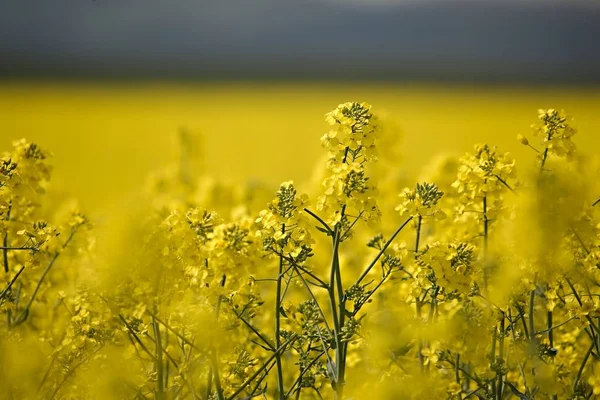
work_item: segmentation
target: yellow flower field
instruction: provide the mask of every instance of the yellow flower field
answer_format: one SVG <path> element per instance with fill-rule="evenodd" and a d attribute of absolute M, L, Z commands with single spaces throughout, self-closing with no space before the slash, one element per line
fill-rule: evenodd
<path fill-rule="evenodd" d="M 0 391 L 6 399 L 348 399 L 598 399 L 600 392 L 600 160 L 600 93 L 595 89 L 421 86 L 381 84 L 262 83 L 250 84 L 50 84 L 2 83 L 0 89 Z"/>
<path fill-rule="evenodd" d="M 527 132 L 532 114 L 540 107 L 562 107 L 576 117 L 578 128 L 590 133 L 577 139 L 584 149 L 599 143 L 600 138 L 592 133 L 599 124 L 600 93 L 599 89 L 487 86 L 460 86 L 356 83 L 350 84 L 308 83 L 203 84 L 199 83 L 112 84 L 58 83 L 33 84 L 3 83 L 0 87 L 0 145 L 6 149 L 14 138 L 26 137 L 51 150 L 56 156 L 53 163 L 56 167 L 55 179 L 68 186 L 68 191 L 94 209 L 115 200 L 146 177 L 148 172 L 173 160 L 176 155 L 176 133 L 181 127 L 203 136 L 203 168 L 217 179 L 229 179 L 235 182 L 257 179 L 275 185 L 284 180 L 303 181 L 312 175 L 314 164 L 323 153 L 314 137 L 323 131 L 322 113 L 342 101 L 365 100 L 389 115 L 402 128 L 403 134 L 398 150 L 403 156 L 399 167 L 414 175 L 433 157 L 442 152 L 460 155 L 475 143 L 492 142 L 511 152 L 519 159 L 528 153 L 514 141 L 515 134 Z"/>

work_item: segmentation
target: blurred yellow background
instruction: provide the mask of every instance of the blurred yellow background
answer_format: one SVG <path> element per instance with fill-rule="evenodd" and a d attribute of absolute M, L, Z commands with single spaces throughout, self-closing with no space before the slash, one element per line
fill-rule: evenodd
<path fill-rule="evenodd" d="M 441 152 L 460 154 L 471 149 L 473 144 L 487 142 L 514 153 L 520 162 L 533 162 L 531 153 L 514 139 L 518 133 L 530 134 L 529 125 L 537 121 L 537 108 L 562 108 L 575 117 L 580 133 L 576 139 L 578 147 L 589 150 L 600 143 L 600 89 L 493 86 L 475 86 L 338 83 L 154 83 L 37 83 L 5 82 L 0 84 L 0 149 L 7 150 L 13 139 L 26 137 L 54 153 L 54 186 L 65 190 L 80 199 L 84 208 L 100 211 L 119 203 L 123 196 L 141 186 L 148 174 L 173 160 L 177 149 L 177 131 L 182 128 L 202 134 L 205 171 L 216 178 L 233 181 L 260 180 L 272 184 L 291 179 L 301 182 L 312 174 L 314 164 L 323 153 L 318 139 L 327 129 L 322 116 L 339 103 L 347 101 L 365 101 L 372 104 L 376 113 L 384 111 L 403 128 L 402 158 L 397 167 L 414 174 L 433 157 Z"/>

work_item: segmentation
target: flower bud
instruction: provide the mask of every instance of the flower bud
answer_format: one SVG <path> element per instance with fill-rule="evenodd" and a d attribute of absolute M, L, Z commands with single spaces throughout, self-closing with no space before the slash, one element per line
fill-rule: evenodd
<path fill-rule="evenodd" d="M 528 139 L 523 135 L 522 134 L 518 134 L 517 138 L 520 143 L 524 145 L 529 145 Z"/>
<path fill-rule="evenodd" d="M 434 218 L 439 221 L 442 220 L 446 219 L 447 217 L 446 213 L 444 211 L 437 209 L 434 213 Z"/>

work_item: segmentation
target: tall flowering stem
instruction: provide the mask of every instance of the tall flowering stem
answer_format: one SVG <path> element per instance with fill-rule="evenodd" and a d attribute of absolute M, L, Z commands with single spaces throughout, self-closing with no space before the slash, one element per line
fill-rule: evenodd
<path fill-rule="evenodd" d="M 283 400 L 286 395 L 284 384 L 284 376 L 282 358 L 282 343 L 281 318 L 283 311 L 282 304 L 284 293 L 282 293 L 283 281 L 286 271 L 302 269 L 312 253 L 311 247 L 312 239 L 307 229 L 306 218 L 303 211 L 308 200 L 306 195 L 299 196 L 292 181 L 282 183 L 276 194 L 276 198 L 268 205 L 268 209 L 262 211 L 256 222 L 259 226 L 258 236 L 262 239 L 263 249 L 267 254 L 277 256 L 278 260 L 278 265 L 276 281 L 275 308 L 274 312 L 275 318 L 275 352 L 274 356 L 277 373 L 278 397 Z"/>
<path fill-rule="evenodd" d="M 284 267 L 284 257 L 282 252 L 279 257 L 279 265 L 276 285 L 275 318 L 275 340 L 277 349 L 281 348 L 281 335 L 280 331 L 281 327 L 281 292 Z M 285 393 L 283 371 L 281 355 L 278 351 L 276 354 L 277 380 L 278 384 L 279 398 L 282 400 Z M 282 224 L 281 229 L 282 235 L 285 235 L 285 224 Z"/>
<path fill-rule="evenodd" d="M 396 211 L 399 211 L 401 215 L 410 214 L 410 218 L 415 222 L 415 234 L 414 255 L 415 263 L 419 263 L 421 237 L 424 218 L 442 220 L 446 218 L 446 214 L 440 209 L 439 202 L 444 194 L 435 184 L 425 182 L 423 183 L 417 183 L 414 189 L 405 188 L 400 195 L 402 200 L 401 204 L 396 207 Z M 419 339 L 418 356 L 420 370 L 423 372 L 425 368 L 425 361 L 423 353 L 428 344 L 424 341 Z M 415 298 L 417 318 L 422 319 L 422 310 L 426 297 L 429 292 L 429 289 L 424 293 L 421 299 L 419 294 Z M 434 284 L 433 291 L 431 298 L 431 306 L 428 320 L 432 321 L 436 304 L 436 299 L 440 288 Z"/>

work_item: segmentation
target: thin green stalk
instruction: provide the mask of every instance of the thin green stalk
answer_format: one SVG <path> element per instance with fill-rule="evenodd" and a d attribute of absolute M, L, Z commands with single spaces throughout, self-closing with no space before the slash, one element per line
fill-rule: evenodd
<path fill-rule="evenodd" d="M 360 219 L 361 217 L 364 213 L 364 211 L 361 211 L 359 214 L 341 237 L 340 241 L 342 242 L 349 236 L 352 229 Z"/>
<path fill-rule="evenodd" d="M 212 381 L 214 380 L 217 393 L 218 400 L 225 400 L 225 399 L 220 379 L 219 367 L 217 349 L 213 344 L 210 354 L 210 362 L 211 366 L 209 371 L 208 384 L 207 392 L 210 398 L 212 390 Z M 222 299 L 220 295 L 217 300 L 215 315 L 215 324 L 218 324 L 220 314 Z M 221 286 L 223 287 L 226 279 L 226 275 L 223 275 L 221 282 Z M 205 260 L 206 265 L 207 264 L 208 260 Z"/>
<path fill-rule="evenodd" d="M 530 340 L 530 337 L 528 328 L 525 319 L 524 314 L 525 316 L 525 311 L 523 307 L 518 304 L 514 305 L 519 313 L 519 314 L 516 318 L 516 319 L 520 319 L 521 322 L 523 327 L 523 331 L 527 340 Z M 531 333 L 535 335 L 535 332 Z"/>
<path fill-rule="evenodd" d="M 27 247 L 21 246 L 23 247 L 5 246 L 0 246 L 0 250 L 13 251 L 36 251 L 39 249 L 35 247 Z"/>
<path fill-rule="evenodd" d="M 269 367 L 265 369 L 263 376 L 259 379 L 257 381 L 252 390 L 247 398 L 252 399 L 250 398 L 258 397 L 258 395 L 256 395 L 256 393 L 261 384 L 264 380 L 269 374 L 271 370 L 275 365 L 275 363 L 271 363 Z M 266 387 L 265 385 L 265 389 L 266 391 Z M 264 395 L 264 390 L 263 393 Z"/>
<path fill-rule="evenodd" d="M 422 216 L 419 214 L 417 218 L 416 235 L 415 239 L 414 254 L 414 258 L 417 259 L 419 250 L 421 232 L 422 224 Z M 424 372 L 424 358 L 422 353 L 424 346 L 423 340 L 419 339 L 418 355 L 418 359 L 421 372 Z M 422 308 L 422 304 L 417 295 L 416 302 L 416 308 L 417 316 L 420 320 L 421 316 Z"/>
<path fill-rule="evenodd" d="M 153 331 L 155 342 L 155 370 L 157 378 L 157 390 L 154 397 L 158 400 L 162 400 L 165 399 L 164 374 L 164 368 L 162 356 L 162 343 L 160 331 L 159 326 L 154 318 L 152 322 Z"/>
<path fill-rule="evenodd" d="M 413 218 L 411 215 L 392 235 L 388 241 L 384 245 L 377 255 L 373 260 L 367 267 L 360 276 L 355 284 L 357 287 L 361 283 L 363 279 L 367 276 L 370 271 L 376 264 L 380 257 L 384 254 L 387 249 L 391 244 L 396 237 Z"/>
<path fill-rule="evenodd" d="M 326 289 L 328 288 L 328 284 L 321 279 L 310 271 L 292 261 L 290 261 L 293 266 L 299 270 L 305 273 L 315 280 L 319 283 L 319 285 L 312 283 L 316 286 Z"/>
<path fill-rule="evenodd" d="M 188 345 L 195 350 L 202 353 L 202 349 L 201 349 L 192 342 L 187 339 L 181 334 L 175 330 L 165 322 L 159 318 L 156 314 L 149 311 L 147 311 L 150 316 L 152 316 L 155 320 L 161 324 L 168 330 L 172 333 L 184 343 Z M 102 299 L 106 301 L 104 298 Z"/>
<path fill-rule="evenodd" d="M 236 399 L 239 394 L 243 392 L 250 383 L 255 379 L 264 371 L 268 368 L 269 364 L 274 360 L 277 354 L 281 354 L 292 341 L 296 340 L 297 336 L 293 335 L 285 342 L 282 345 L 263 365 L 261 368 L 260 368 L 251 376 L 231 395 L 226 400 L 232 400 Z M 221 395 L 219 396 L 219 400 L 225 400 L 221 391 Z"/>
<path fill-rule="evenodd" d="M 573 386 L 573 390 L 576 390 L 578 384 L 580 380 L 585 367 L 592 351 L 595 346 L 595 345 L 592 341 L 592 343 L 586 353 L 576 376 Z"/>
<path fill-rule="evenodd" d="M 547 311 L 547 334 L 549 342 L 550 348 L 554 348 L 553 331 L 553 312 L 551 311 Z"/>
<path fill-rule="evenodd" d="M 417 218 L 416 236 L 415 243 L 414 253 L 414 257 L 416 260 L 418 254 L 420 241 L 422 222 L 422 216 L 419 214 Z"/>
<path fill-rule="evenodd" d="M 540 334 L 547 333 L 564 325 L 577 318 L 577 316 L 574 316 L 570 318 L 563 322 L 540 331 L 537 331 L 536 334 Z M 550 334 L 549 336 L 549 340 L 551 340 Z"/>
<path fill-rule="evenodd" d="M 598 334 L 596 335 L 597 343 L 597 349 L 600 349 L 600 334 Z M 600 332 L 600 317 L 598 317 L 597 320 L 597 331 Z M 600 355 L 600 354 L 598 355 L 599 357 Z"/>
<path fill-rule="evenodd" d="M 324 227 L 328 234 L 333 234 L 333 231 L 325 221 L 324 221 L 317 215 L 313 212 L 307 208 L 304 208 L 304 211 L 308 213 L 310 215 L 316 220 Z"/>
<path fill-rule="evenodd" d="M 217 394 L 218 400 L 225 400 L 220 380 L 220 375 L 218 365 L 218 359 L 217 354 L 215 349 L 214 348 L 210 355 L 212 367 Z"/>
<path fill-rule="evenodd" d="M 2 247 L 3 255 L 3 262 L 5 274 L 6 273 L 10 272 L 9 271 L 8 250 L 9 252 L 8 241 L 8 231 L 7 231 L 4 236 L 3 243 L 3 249 Z"/>
<path fill-rule="evenodd" d="M 588 335 L 592 341 L 595 344 L 598 351 L 600 354 L 600 341 L 597 340 L 597 336 L 594 332 L 594 328 L 596 328 L 593 323 L 589 315 L 586 317 L 589 323 L 590 321 L 591 332 L 586 326 L 585 331 Z M 564 276 L 566 281 L 577 301 L 580 307 L 584 304 L 583 303 L 580 296 L 575 288 L 573 284 L 568 277 Z"/>
<path fill-rule="evenodd" d="M 496 331 L 494 331 L 492 335 L 492 344 L 490 352 L 489 358 L 492 363 L 495 361 L 496 356 L 497 336 Z M 491 386 L 491 393 L 494 394 L 496 393 L 496 379 L 494 378 L 490 380 Z"/>
<path fill-rule="evenodd" d="M 514 193 L 514 189 L 504 180 L 498 175 L 496 175 L 498 174 L 494 175 L 498 180 L 501 183 L 510 191 Z"/>
<path fill-rule="evenodd" d="M 547 161 L 548 151 L 549 151 L 547 147 L 546 147 L 543 153 L 542 159 L 540 165 L 540 169 L 539 173 L 540 179 L 540 186 L 541 184 L 541 177 L 542 177 L 546 161 Z"/>
<path fill-rule="evenodd" d="M 323 351 L 312 359 L 301 371 L 298 377 L 286 394 L 284 398 L 288 398 L 291 394 L 295 390 L 297 386 L 301 384 L 303 376 L 310 368 L 316 364 L 323 355 L 325 355 L 325 351 Z M 299 393 L 301 388 L 297 391 Z"/>
<path fill-rule="evenodd" d="M 279 349 L 281 345 L 280 325 L 281 309 L 281 290 L 284 264 L 283 255 L 280 255 L 279 260 L 279 265 L 276 288 L 275 315 L 275 338 L 276 348 Z M 281 354 L 276 351 L 276 358 L 277 376 L 279 399 L 283 400 L 285 396 L 283 371 L 281 358 Z M 281 230 L 283 235 L 285 232 L 285 224 L 283 224 Z"/>
<path fill-rule="evenodd" d="M 237 317 L 241 321 L 259 338 L 260 338 L 265 345 L 274 352 L 278 347 L 277 346 L 271 343 L 271 341 L 262 334 L 253 326 L 240 314 L 235 311 L 232 307 L 232 311 Z"/>
<path fill-rule="evenodd" d="M 345 309 L 345 298 L 342 283 L 341 270 L 339 260 L 339 253 L 336 252 L 335 258 L 336 280 L 338 299 L 340 336 L 344 327 L 346 310 Z M 345 371 L 346 357 L 347 343 L 340 339 L 341 347 L 337 350 L 338 360 L 337 365 L 338 369 L 337 399 L 342 399 L 345 382 Z M 339 230 L 337 234 L 338 236 L 337 240 L 339 248 L 340 237 L 339 239 L 340 234 Z"/>
<path fill-rule="evenodd" d="M 169 361 L 174 365 L 176 369 L 178 369 L 178 365 L 174 359 L 168 354 L 167 349 L 169 345 L 169 338 L 168 331 L 164 331 L 164 346 L 162 346 L 163 350 Z M 169 362 L 165 362 L 164 371 L 164 388 L 169 388 L 170 364 Z M 181 377 L 185 380 L 184 375 L 182 372 Z"/>
<path fill-rule="evenodd" d="M 43 272 L 35 288 L 29 301 L 18 318 L 15 322 L 17 324 L 23 323 L 27 318 L 29 314 L 29 310 L 36 297 L 39 290 L 45 278 L 50 271 L 53 266 L 58 258 L 66 248 L 73 238 L 77 230 L 78 229 L 73 229 L 65 242 L 61 248 L 53 257 Z"/>
<path fill-rule="evenodd" d="M 70 377 L 75 373 L 78 368 L 89 361 L 89 357 L 86 357 L 70 368 L 68 370 L 59 384 L 55 387 L 53 391 L 48 398 L 51 399 L 55 399 L 57 395 L 61 388 Z M 93 356 L 101 350 L 104 346 L 100 346 L 90 355 Z"/>
<path fill-rule="evenodd" d="M 55 361 L 56 357 L 56 352 L 52 357 L 52 358 L 40 383 L 37 390 L 36 394 L 39 394 L 49 376 Z"/>
<path fill-rule="evenodd" d="M 8 227 L 6 227 L 6 231 L 3 240 L 3 262 L 5 274 L 9 272 L 8 250 L 9 250 L 8 241 Z M 7 224 L 10 219 L 10 215 L 12 208 L 12 201 L 10 201 L 9 204 L 5 220 Z"/>
<path fill-rule="evenodd" d="M 369 291 L 369 293 L 366 297 L 361 303 L 357 305 L 357 304 L 354 305 L 355 309 L 353 310 L 351 314 L 353 317 L 357 315 L 363 307 L 367 304 L 370 299 L 377 291 L 386 281 L 391 274 L 391 271 L 386 274 L 385 274 L 381 280 L 373 289 Z"/>
<path fill-rule="evenodd" d="M 423 347 L 423 343 L 421 339 L 419 339 L 418 356 L 419 365 L 421 373 L 422 372 L 424 372 L 424 357 L 422 353 Z M 420 320 L 422 315 L 421 308 L 421 302 L 417 296 L 416 303 L 416 310 L 417 316 Z"/>
<path fill-rule="evenodd" d="M 317 300 L 316 297 L 312 291 L 306 280 L 302 275 L 296 266 L 294 266 L 294 268 L 298 276 L 302 282 L 304 286 L 308 292 L 311 298 L 314 302 L 317 307 L 318 310 L 328 331 L 330 332 L 331 330 L 327 321 L 327 319 L 323 310 L 321 306 Z"/>
<path fill-rule="evenodd" d="M 6 294 L 8 292 L 19 277 L 25 268 L 25 266 L 22 266 L 20 270 L 17 273 L 11 280 L 7 286 L 0 294 L 0 300 L 2 300 Z"/>
<path fill-rule="evenodd" d="M 488 256 L 489 228 L 488 211 L 487 194 L 483 196 L 483 209 L 482 213 L 483 221 L 483 264 L 483 276 L 484 290 L 487 295 L 488 281 L 490 273 L 488 264 L 487 260 Z"/>
<path fill-rule="evenodd" d="M 483 200 L 483 212 L 484 234 L 484 257 L 487 256 L 488 249 L 489 233 L 489 220 L 487 214 L 487 205 L 487 195 L 484 195 Z"/>
<path fill-rule="evenodd" d="M 130 334 L 135 340 L 139 345 L 144 352 L 149 355 L 152 360 L 154 360 L 155 356 L 145 345 L 141 340 L 135 331 L 129 324 L 123 316 L 122 314 L 118 314 L 119 319 L 122 321 L 128 330 Z"/>
<path fill-rule="evenodd" d="M 212 393 L 213 372 L 213 370 L 211 367 L 208 372 L 207 384 L 206 393 L 206 399 L 209 399 Z"/>
<path fill-rule="evenodd" d="M 340 389 L 343 395 L 343 389 L 339 388 L 343 386 L 340 379 L 340 364 L 342 353 L 341 332 L 340 317 L 338 315 L 338 308 L 339 306 L 337 302 L 335 292 L 336 286 L 336 274 L 339 262 L 338 256 L 339 248 L 339 225 L 336 225 L 334 229 L 332 251 L 332 260 L 330 268 L 330 280 L 328 290 L 333 321 L 334 323 L 334 338 L 336 345 L 335 353 L 336 359 L 336 388 L 335 386 L 336 395 L 340 400 L 339 393 Z"/>
<path fill-rule="evenodd" d="M 555 329 L 553 326 L 553 312 L 551 311 L 547 311 L 547 334 L 550 348 L 553 349 L 554 347 L 554 339 L 553 330 Z M 552 394 L 552 400 L 557 400 L 558 398 L 557 394 Z"/>
<path fill-rule="evenodd" d="M 545 146 L 545 147 L 540 165 L 539 176 L 538 187 L 541 187 L 542 183 L 542 178 L 545 165 L 548 156 L 549 150 L 548 146 Z M 546 139 L 548 141 L 550 141 L 552 137 L 552 132 L 548 132 Z"/>
<path fill-rule="evenodd" d="M 456 383 L 460 385 L 461 381 L 460 380 L 460 353 L 457 353 L 456 357 L 455 366 L 455 379 Z M 460 400 L 462 399 L 462 395 L 459 391 L 458 396 L 458 400 Z"/>
<path fill-rule="evenodd" d="M 528 317 L 529 325 L 529 332 L 531 332 L 530 338 L 530 342 L 533 348 L 536 342 L 535 332 L 534 321 L 534 309 L 535 293 L 535 289 L 530 292 L 529 305 L 529 313 Z M 532 347 L 532 351 L 534 350 Z"/>
<path fill-rule="evenodd" d="M 500 360 L 504 361 L 504 341 L 505 321 L 504 314 L 502 320 L 500 323 L 500 330 L 498 340 L 498 349 L 499 349 L 498 353 Z M 501 371 L 497 371 L 496 394 L 497 400 L 502 400 L 503 392 L 503 376 Z"/>
<path fill-rule="evenodd" d="M 519 312 L 520 316 L 515 317 L 515 323 L 514 321 L 513 326 L 510 330 L 512 336 L 513 342 L 516 342 L 517 340 L 515 333 L 514 325 L 519 318 L 522 321 L 524 328 L 527 329 L 525 323 L 523 316 L 523 313 L 520 309 Z M 520 373 L 523 380 L 526 393 L 529 393 L 529 388 L 528 390 L 527 382 L 524 370 L 523 365 L 517 356 L 517 364 L 519 368 Z M 509 313 L 509 319 L 511 319 L 511 312 L 510 307 L 508 311 Z M 506 384 L 510 386 L 510 382 L 506 381 L 505 382 Z M 525 336 L 528 338 L 528 335 Z"/>

